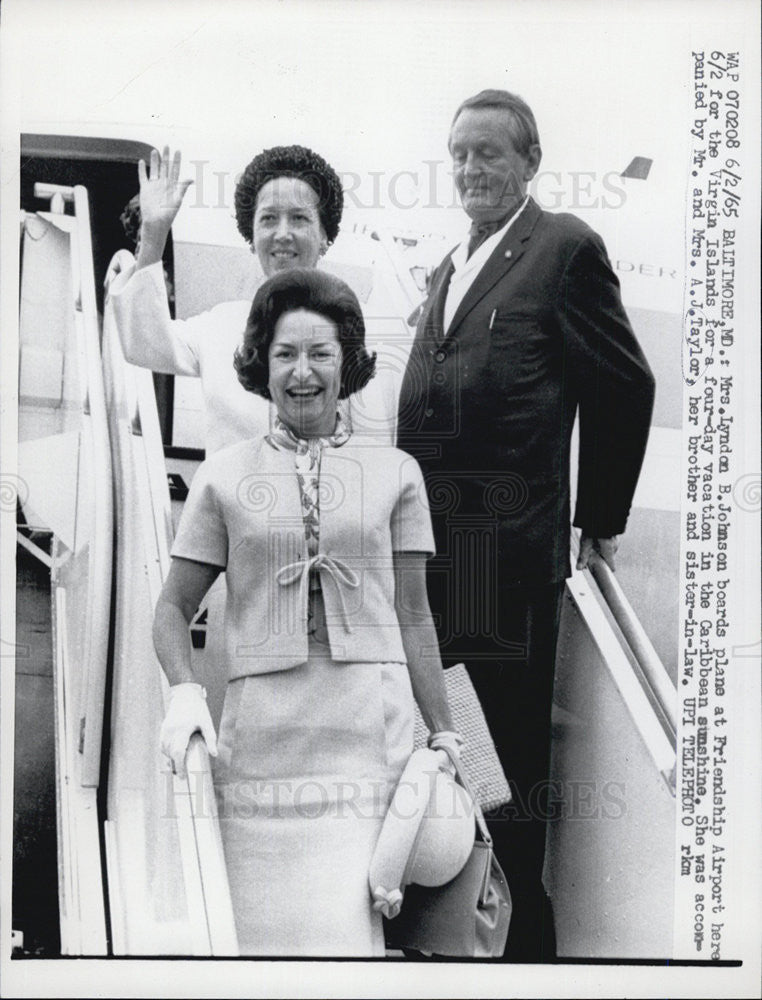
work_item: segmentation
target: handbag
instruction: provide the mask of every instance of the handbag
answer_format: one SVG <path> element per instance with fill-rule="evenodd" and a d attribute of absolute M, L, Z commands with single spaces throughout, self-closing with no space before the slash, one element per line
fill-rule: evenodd
<path fill-rule="evenodd" d="M 457 876 L 443 886 L 429 887 L 412 884 L 406 887 L 400 912 L 397 917 L 385 922 L 386 946 L 393 949 L 412 949 L 426 954 L 452 957 L 493 958 L 502 956 L 507 939 L 512 910 L 510 891 L 504 874 L 494 854 L 493 843 L 479 805 L 460 761 L 451 756 L 457 777 L 473 801 L 477 830 L 473 848 L 465 865 Z"/>
<path fill-rule="evenodd" d="M 465 738 L 462 759 L 482 811 L 489 811 L 511 801 L 511 792 L 485 719 L 481 705 L 465 666 L 461 663 L 446 669 L 444 675 L 448 701 L 451 708 L 455 730 Z M 416 704 L 415 717 L 414 746 L 421 747 L 427 746 L 428 731 Z"/>

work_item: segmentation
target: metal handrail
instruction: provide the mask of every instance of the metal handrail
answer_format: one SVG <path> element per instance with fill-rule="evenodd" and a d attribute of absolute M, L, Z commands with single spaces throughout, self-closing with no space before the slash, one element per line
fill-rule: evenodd
<path fill-rule="evenodd" d="M 208 754 L 201 738 L 193 738 L 186 757 L 188 776 L 184 779 L 173 778 L 173 794 L 181 863 L 189 909 L 194 915 L 191 927 L 194 953 L 232 956 L 239 952 L 217 814 Z M 147 577 L 132 581 L 138 586 L 148 586 L 150 607 L 154 607 L 169 568 L 172 537 L 171 506 L 156 402 L 151 372 L 128 364 L 124 358 L 110 306 L 107 301 L 104 329 L 104 355 L 111 370 L 112 383 L 119 380 L 123 412 L 111 415 L 121 424 L 120 438 L 129 442 L 129 456 L 115 449 L 115 463 L 131 463 L 141 506 L 143 531 L 147 552 Z M 168 696 L 168 684 L 157 663 L 165 709 Z"/>
<path fill-rule="evenodd" d="M 674 733 L 677 731 L 677 693 L 656 650 L 626 597 L 615 575 L 603 560 L 597 558 L 591 561 L 590 571 L 616 622 L 632 651 L 645 678 Z"/>
<path fill-rule="evenodd" d="M 573 568 L 571 576 L 566 582 L 567 591 L 595 646 L 602 662 L 618 690 L 624 705 L 653 761 L 673 796 L 675 792 L 674 776 L 676 755 L 675 736 L 671 733 L 663 715 L 654 704 L 653 696 L 644 683 L 642 673 L 638 668 L 630 649 L 608 608 L 589 570 L 580 571 Z M 559 643 L 559 654 L 563 649 L 563 643 Z"/>
<path fill-rule="evenodd" d="M 77 530 L 68 550 L 56 541 L 49 559 L 37 552 L 51 570 L 55 648 L 55 731 L 61 949 L 64 954 L 107 954 L 107 938 L 96 799 L 101 767 L 102 737 L 109 643 L 113 528 L 110 446 L 100 354 L 100 334 L 95 292 L 87 189 L 37 183 L 34 188 L 35 197 L 50 200 L 50 212 L 39 214 L 69 236 L 67 257 L 71 278 L 71 296 L 61 303 L 62 311 L 73 318 L 74 343 L 67 346 L 67 364 L 75 374 L 80 396 L 72 401 L 82 417 L 75 435 L 79 457 L 85 456 L 84 466 L 69 469 L 77 479 L 77 491 L 86 493 L 89 518 L 85 533 Z M 68 586 L 77 584 L 84 574 L 85 585 L 76 612 L 67 609 Z M 65 204 L 73 204 L 73 215 L 64 215 Z M 72 630 L 79 642 L 69 641 Z"/>
<path fill-rule="evenodd" d="M 88 627 L 84 630 L 85 650 L 82 671 L 84 696 L 80 708 L 80 783 L 85 787 L 97 787 L 99 782 L 110 619 L 110 602 L 112 567 L 113 501 L 111 486 L 111 455 L 100 351 L 100 329 L 95 288 L 88 192 L 84 186 L 69 187 L 37 182 L 34 186 L 34 197 L 50 200 L 52 214 L 63 214 L 64 203 L 72 203 L 74 208 L 73 227 L 74 239 L 72 247 L 73 309 L 82 358 L 84 379 L 83 410 L 90 417 L 91 468 L 98 471 L 89 484 L 93 494 L 93 522 L 91 526 L 87 599 Z"/>
<path fill-rule="evenodd" d="M 677 692 L 656 650 L 626 596 L 617 578 L 605 561 L 594 551 L 589 561 L 588 570 L 595 582 L 599 592 L 624 638 L 660 711 L 671 729 L 671 736 L 674 741 L 677 730 Z M 574 531 L 572 537 L 572 549 L 575 557 L 579 550 L 579 542 Z"/>

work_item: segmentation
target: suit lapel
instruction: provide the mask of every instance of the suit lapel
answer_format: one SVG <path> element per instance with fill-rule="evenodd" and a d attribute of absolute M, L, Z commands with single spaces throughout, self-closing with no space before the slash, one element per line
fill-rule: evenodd
<path fill-rule="evenodd" d="M 476 276 L 457 309 L 446 334 L 448 338 L 452 336 L 466 317 L 475 306 L 516 263 L 524 253 L 526 242 L 530 236 L 542 212 L 531 197 L 524 210 L 499 243 Z"/>

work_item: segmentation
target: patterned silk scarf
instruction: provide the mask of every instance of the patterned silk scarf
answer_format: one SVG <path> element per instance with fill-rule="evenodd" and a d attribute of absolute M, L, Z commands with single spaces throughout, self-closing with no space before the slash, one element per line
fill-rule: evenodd
<path fill-rule="evenodd" d="M 334 433 L 330 436 L 301 439 L 275 414 L 271 431 L 266 437 L 269 444 L 277 450 L 294 452 L 297 477 L 300 489 L 302 510 L 308 553 L 310 557 L 318 555 L 319 545 L 319 529 L 320 495 L 319 482 L 321 458 L 324 447 L 342 447 L 352 435 L 342 416 L 339 412 Z M 319 572 L 312 572 L 310 576 L 310 604 L 308 616 L 308 634 L 315 634 L 319 624 L 315 620 L 313 595 L 320 591 Z"/>

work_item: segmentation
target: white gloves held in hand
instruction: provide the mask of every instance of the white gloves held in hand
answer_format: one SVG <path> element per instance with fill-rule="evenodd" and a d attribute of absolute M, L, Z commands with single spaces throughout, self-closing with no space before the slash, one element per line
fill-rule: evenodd
<path fill-rule="evenodd" d="M 160 732 L 160 743 L 162 751 L 171 759 L 174 772 L 183 779 L 186 773 L 185 759 L 190 739 L 194 732 L 200 732 L 206 744 L 208 752 L 213 756 L 217 756 L 217 743 L 215 729 L 206 702 L 206 692 L 200 684 L 185 682 L 171 686 L 169 690 L 169 705 Z"/>
<path fill-rule="evenodd" d="M 444 750 L 451 760 L 459 760 L 461 756 L 461 752 L 465 742 L 462 736 L 458 733 L 454 731 L 438 731 L 430 734 L 428 740 L 428 747 L 433 750 Z"/>

